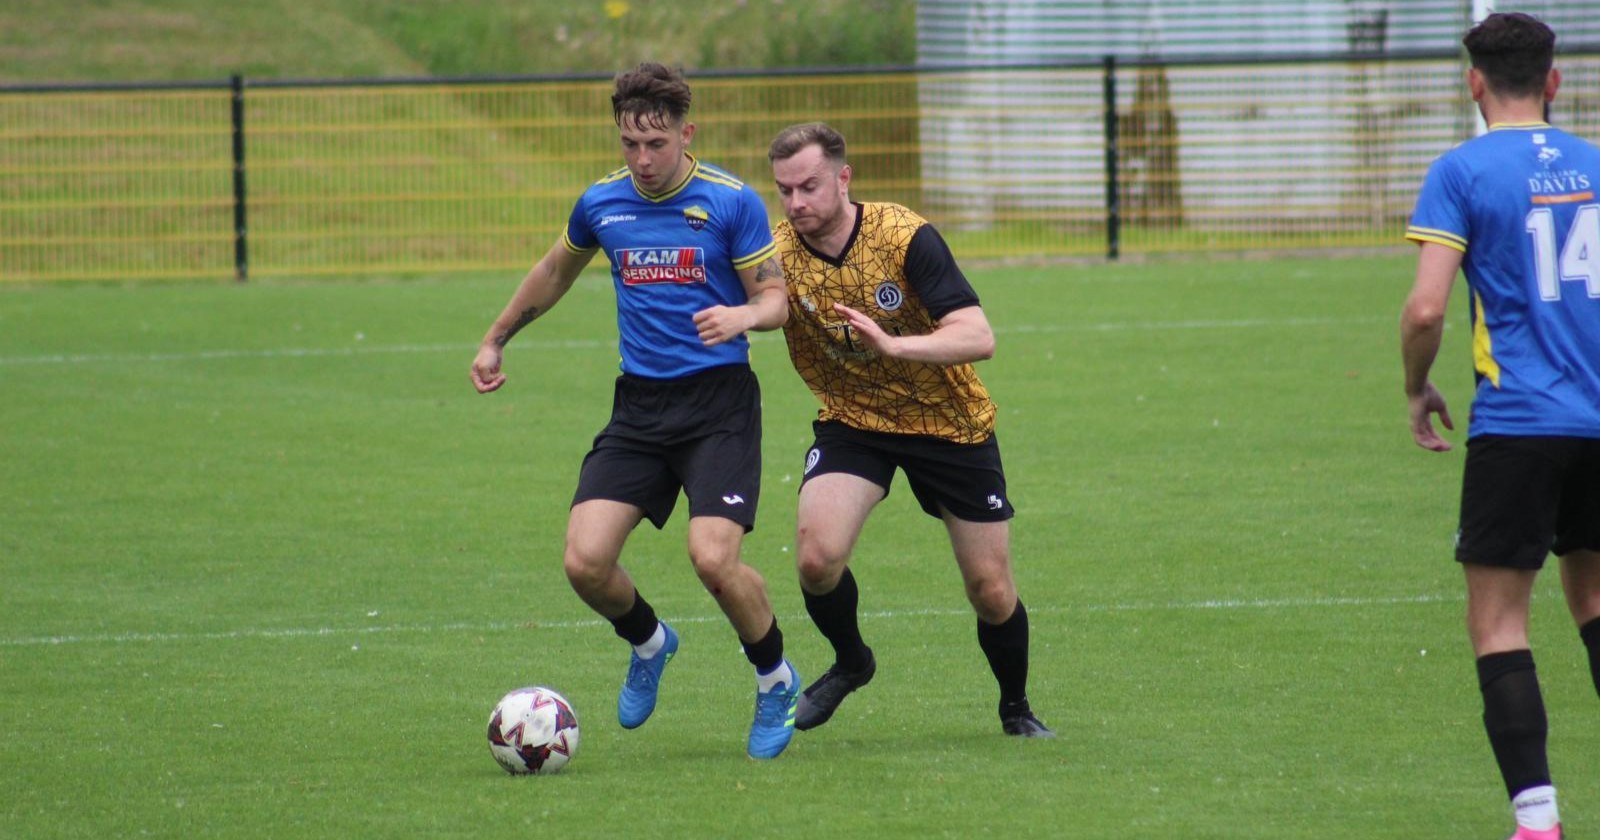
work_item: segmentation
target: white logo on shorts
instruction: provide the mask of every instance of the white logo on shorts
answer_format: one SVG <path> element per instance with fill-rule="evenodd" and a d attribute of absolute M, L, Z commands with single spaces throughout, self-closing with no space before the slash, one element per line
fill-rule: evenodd
<path fill-rule="evenodd" d="M 731 495 L 725 495 L 721 497 L 725 504 L 732 505 L 737 505 L 745 503 L 741 495 L 736 494 Z"/>
<path fill-rule="evenodd" d="M 804 467 L 803 474 L 809 474 L 820 460 L 821 454 L 819 448 L 811 448 L 807 454 Z"/>
<path fill-rule="evenodd" d="M 1004 505 L 1002 498 L 996 494 L 990 494 L 987 498 L 987 503 L 990 510 L 1001 510 Z"/>

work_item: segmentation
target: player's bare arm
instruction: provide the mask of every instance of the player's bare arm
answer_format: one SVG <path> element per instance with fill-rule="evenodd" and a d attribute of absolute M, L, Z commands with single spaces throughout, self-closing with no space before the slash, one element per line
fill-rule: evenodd
<path fill-rule="evenodd" d="M 834 304 L 835 311 L 846 319 L 860 342 L 884 357 L 938 365 L 952 365 L 976 362 L 992 358 L 996 346 L 993 332 L 981 307 L 969 306 L 947 313 L 933 332 L 923 335 L 899 336 L 891 335 L 865 314 L 841 304 Z"/>
<path fill-rule="evenodd" d="M 705 345 L 710 346 L 729 341 L 748 331 L 767 331 L 781 328 L 788 318 L 788 306 L 782 269 L 777 257 L 771 257 L 756 266 L 738 271 L 748 297 L 747 303 L 739 306 L 714 306 L 696 313 L 694 319 L 700 338 Z"/>
<path fill-rule="evenodd" d="M 574 253 L 559 239 L 555 244 L 526 275 L 503 311 L 485 335 L 471 369 L 471 381 L 478 393 L 489 393 L 501 387 L 507 378 L 501 371 L 504 347 L 518 332 L 551 309 L 570 288 L 596 251 Z"/>
<path fill-rule="evenodd" d="M 1445 400 L 1428 378 L 1440 347 L 1449 295 L 1463 258 L 1462 252 L 1441 244 L 1425 242 L 1421 244 L 1415 283 L 1401 312 L 1401 342 L 1410 427 L 1415 442 L 1423 448 L 1440 452 L 1450 450 L 1451 444 L 1438 435 L 1430 418 L 1436 413 L 1446 429 L 1455 429 Z"/>

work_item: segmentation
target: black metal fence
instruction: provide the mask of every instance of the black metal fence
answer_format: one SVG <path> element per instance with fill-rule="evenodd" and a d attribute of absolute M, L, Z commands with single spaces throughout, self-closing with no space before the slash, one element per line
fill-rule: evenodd
<path fill-rule="evenodd" d="M 902 201 L 935 221 L 963 259 L 1039 259 L 1167 253 L 1398 245 L 1422 173 L 1433 158 L 1478 130 L 1456 53 L 1343 53 L 1258 60 L 1103 61 L 1045 65 L 946 66 L 695 74 L 696 152 L 757 186 L 776 214 L 764 150 L 784 125 L 821 118 L 838 126 L 850 140 L 856 199 Z M 524 268 L 558 236 L 574 198 L 596 177 L 621 165 L 608 106 L 608 75 L 295 81 L 233 79 L 187 84 L 0 87 L 0 281 L 378 274 Z M 1568 49 L 1558 60 L 1566 79 L 1550 119 L 1577 134 L 1600 140 L 1600 49 Z"/>

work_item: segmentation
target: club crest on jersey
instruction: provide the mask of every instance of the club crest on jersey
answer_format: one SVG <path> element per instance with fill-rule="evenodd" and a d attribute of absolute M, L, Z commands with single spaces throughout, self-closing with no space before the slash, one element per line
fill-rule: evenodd
<path fill-rule="evenodd" d="M 874 294 L 875 300 L 880 309 L 891 312 L 899 309 L 904 301 L 904 296 L 898 285 L 891 281 L 885 281 L 876 287 Z"/>
<path fill-rule="evenodd" d="M 691 229 L 698 232 L 704 228 L 709 221 L 709 216 L 706 210 L 697 205 L 686 208 L 683 212 L 685 221 Z"/>
<path fill-rule="evenodd" d="M 619 275 L 625 285 L 636 285 L 670 283 L 705 283 L 707 278 L 704 255 L 702 248 L 633 248 L 616 250 L 615 254 Z"/>

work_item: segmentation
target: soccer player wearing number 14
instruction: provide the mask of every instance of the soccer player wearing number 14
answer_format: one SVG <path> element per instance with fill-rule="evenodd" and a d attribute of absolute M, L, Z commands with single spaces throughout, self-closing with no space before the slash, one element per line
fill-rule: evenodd
<path fill-rule="evenodd" d="M 1536 575 L 1550 553 L 1558 555 L 1567 603 L 1587 649 L 1591 675 L 1600 693 L 1600 198 L 1600 150 L 1544 122 L 1544 105 L 1555 96 L 1561 77 L 1553 67 L 1554 33 L 1526 14 L 1493 14 L 1463 38 L 1471 60 L 1467 83 L 1491 131 L 1438 158 L 1428 173 L 1406 235 L 1421 246 L 1415 282 L 1401 317 L 1401 342 L 1411 429 L 1416 444 L 1437 452 L 1451 447 L 1433 428 L 1432 415 L 1453 429 L 1445 400 L 1428 378 L 1440 344 L 1446 305 L 1457 270 L 1464 272 L 1471 295 L 1472 349 L 1478 384 L 1468 431 L 1456 557 L 1466 571 L 1468 631 L 1475 654 L 1487 735 L 1511 800 L 1517 827 L 1513 840 L 1560 840 L 1561 830 L 1546 752 L 1547 718 L 1529 644 L 1529 602 Z"/>

